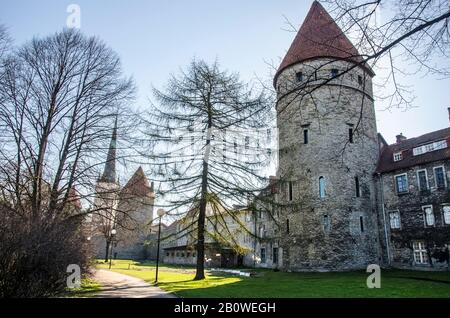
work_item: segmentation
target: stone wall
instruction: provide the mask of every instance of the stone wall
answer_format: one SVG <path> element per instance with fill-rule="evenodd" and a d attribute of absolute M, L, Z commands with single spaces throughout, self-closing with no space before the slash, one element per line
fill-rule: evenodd
<path fill-rule="evenodd" d="M 382 185 L 383 197 L 379 199 L 380 223 L 386 222 L 386 232 L 379 235 L 387 235 L 388 243 L 383 242 L 383 246 L 389 245 L 390 259 L 386 265 L 404 268 L 416 268 L 448 267 L 448 262 L 439 262 L 437 257 L 433 257 L 436 253 L 450 245 L 450 224 L 444 224 L 443 206 L 450 206 L 450 193 L 448 182 L 450 175 L 450 161 L 437 161 L 428 164 L 383 174 L 377 183 L 378 187 Z M 429 259 L 433 262 L 426 264 L 419 264 L 415 262 L 413 252 L 413 241 L 422 241 L 427 245 Z M 433 167 L 444 166 L 446 172 L 447 186 L 440 190 L 436 186 Z M 407 173 L 408 187 L 408 192 L 403 194 L 397 194 L 394 176 Z M 424 191 L 419 191 L 417 170 L 426 169 L 429 189 Z M 428 205 L 432 206 L 435 222 L 435 226 L 427 226 L 425 222 L 423 207 Z M 400 229 L 391 229 L 389 214 L 396 211 L 400 214 Z M 384 205 L 383 211 L 382 201 Z"/>

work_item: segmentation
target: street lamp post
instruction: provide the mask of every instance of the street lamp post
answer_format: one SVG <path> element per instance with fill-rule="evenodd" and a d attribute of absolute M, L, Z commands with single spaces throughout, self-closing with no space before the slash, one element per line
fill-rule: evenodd
<path fill-rule="evenodd" d="M 113 253 L 114 241 L 114 239 L 113 239 L 116 234 L 116 229 L 113 228 L 111 231 L 110 237 L 110 241 L 111 249 L 110 258 L 109 269 L 111 269 Z"/>
<path fill-rule="evenodd" d="M 164 215 L 165 215 L 165 210 L 163 209 L 158 209 L 157 212 L 157 214 L 159 218 L 158 232 L 157 247 L 157 254 L 156 265 L 155 284 L 159 283 L 158 282 L 158 277 L 159 263 L 160 245 L 160 240 L 161 224 L 161 220 Z"/>

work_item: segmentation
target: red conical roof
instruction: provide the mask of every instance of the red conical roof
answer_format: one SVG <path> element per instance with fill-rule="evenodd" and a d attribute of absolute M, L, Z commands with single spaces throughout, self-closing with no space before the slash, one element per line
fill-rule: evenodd
<path fill-rule="evenodd" d="M 281 64 L 275 76 L 274 83 L 282 70 L 289 66 L 305 60 L 320 57 L 327 57 L 348 60 L 358 63 L 362 62 L 363 60 L 358 51 L 342 31 L 333 19 L 318 1 L 314 1 L 302 25 Z M 363 65 L 371 75 L 375 75 L 367 65 Z"/>
<path fill-rule="evenodd" d="M 142 168 L 143 167 L 139 167 L 123 188 L 121 192 L 122 195 L 127 194 L 133 196 L 138 196 L 143 197 L 153 193 L 153 188 L 149 183 L 147 178 Z"/>
<path fill-rule="evenodd" d="M 68 202 L 70 204 L 77 209 L 81 210 L 82 208 L 81 201 L 77 191 L 76 190 L 74 186 L 72 186 L 69 191 Z"/>

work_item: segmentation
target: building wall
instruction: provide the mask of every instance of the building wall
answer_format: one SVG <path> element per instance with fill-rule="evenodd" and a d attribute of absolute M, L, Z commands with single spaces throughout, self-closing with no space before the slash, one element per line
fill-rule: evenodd
<path fill-rule="evenodd" d="M 371 79 L 362 68 L 357 67 L 340 77 L 302 97 L 297 90 L 285 96 L 287 90 L 293 87 L 296 72 L 303 72 L 304 78 L 309 76 L 313 70 L 318 69 L 318 78 L 330 78 L 331 69 L 347 70 L 353 65 L 346 62 L 326 59 L 317 59 L 294 65 L 284 70 L 280 75 L 276 84 L 278 88 L 277 123 L 279 131 L 279 153 L 280 203 L 285 205 L 280 211 L 280 222 L 283 226 L 280 243 L 283 253 L 283 269 L 288 270 L 344 270 L 365 268 L 369 264 L 379 260 L 379 250 L 376 217 L 375 196 L 372 175 L 375 170 L 378 157 L 378 145 Z M 319 198 L 319 179 L 322 175 L 325 179 L 325 198 Z M 288 201 L 288 181 L 293 183 L 293 201 Z M 359 178 L 361 196 L 356 198 L 355 183 L 355 176 Z M 355 129 L 354 143 L 349 143 L 349 128 Z M 365 79 L 365 94 L 358 82 L 358 75 Z M 308 144 L 303 144 L 303 130 L 308 129 Z M 330 226 L 325 228 L 325 216 L 327 216 Z M 363 221 L 363 232 L 360 226 L 360 216 Z M 286 228 L 289 221 L 289 232 Z"/>
<path fill-rule="evenodd" d="M 438 161 L 422 165 L 383 174 L 382 179 L 378 184 L 382 185 L 384 210 L 380 199 L 380 219 L 385 219 L 390 255 L 391 265 L 395 267 L 410 268 L 431 268 L 448 267 L 448 260 L 439 262 L 439 256 L 441 251 L 445 253 L 445 249 L 450 245 L 450 224 L 444 224 L 443 206 L 450 206 L 450 191 L 447 183 L 450 178 L 450 161 Z M 426 244 L 427 256 L 431 263 L 423 264 L 417 263 L 414 258 L 413 241 L 421 241 Z M 446 172 L 447 186 L 441 189 L 437 189 L 433 167 L 444 166 Z M 408 193 L 398 195 L 395 184 L 395 176 L 407 173 L 408 185 Z M 429 190 L 419 191 L 417 172 L 423 169 L 427 171 Z M 428 205 L 432 206 L 435 222 L 435 226 L 427 226 L 425 222 L 423 207 Z M 390 223 L 390 213 L 399 212 L 400 218 L 400 229 L 392 229 Z"/>
<path fill-rule="evenodd" d="M 117 233 L 114 239 L 114 246 L 112 249 L 113 257 L 124 259 L 147 259 L 147 249 L 144 243 L 146 238 L 150 232 L 150 225 L 152 221 L 154 200 L 153 192 L 144 197 L 133 195 L 119 196 L 119 185 L 116 183 L 102 182 L 98 182 L 96 188 L 96 196 L 94 202 L 94 209 L 101 209 L 93 215 L 91 224 L 93 235 L 92 240 L 93 250 L 96 251 L 96 257 L 100 258 L 104 258 L 106 251 L 106 235 L 105 231 L 112 228 L 113 220 L 122 225 L 116 227 Z M 129 229 L 134 230 L 125 230 L 124 228 Z"/>
<path fill-rule="evenodd" d="M 149 195 L 142 197 L 130 195 L 120 198 L 118 205 L 118 211 L 124 216 L 120 222 L 125 226 L 117 228 L 117 246 L 115 246 L 115 253 L 117 253 L 117 258 L 126 259 L 147 259 L 149 256 L 147 252 L 148 249 L 144 243 L 150 233 L 153 217 L 154 197 L 151 193 Z M 127 228 L 133 230 L 126 230 L 122 228 Z"/>

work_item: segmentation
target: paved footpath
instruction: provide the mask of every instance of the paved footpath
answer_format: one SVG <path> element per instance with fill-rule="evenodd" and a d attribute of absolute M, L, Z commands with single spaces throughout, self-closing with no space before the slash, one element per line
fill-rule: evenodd
<path fill-rule="evenodd" d="M 101 284 L 102 288 L 100 292 L 96 293 L 94 297 L 101 298 L 176 298 L 176 296 L 163 290 L 157 286 L 153 286 L 141 279 L 126 275 L 107 270 L 100 269 L 95 271 L 93 279 Z"/>

